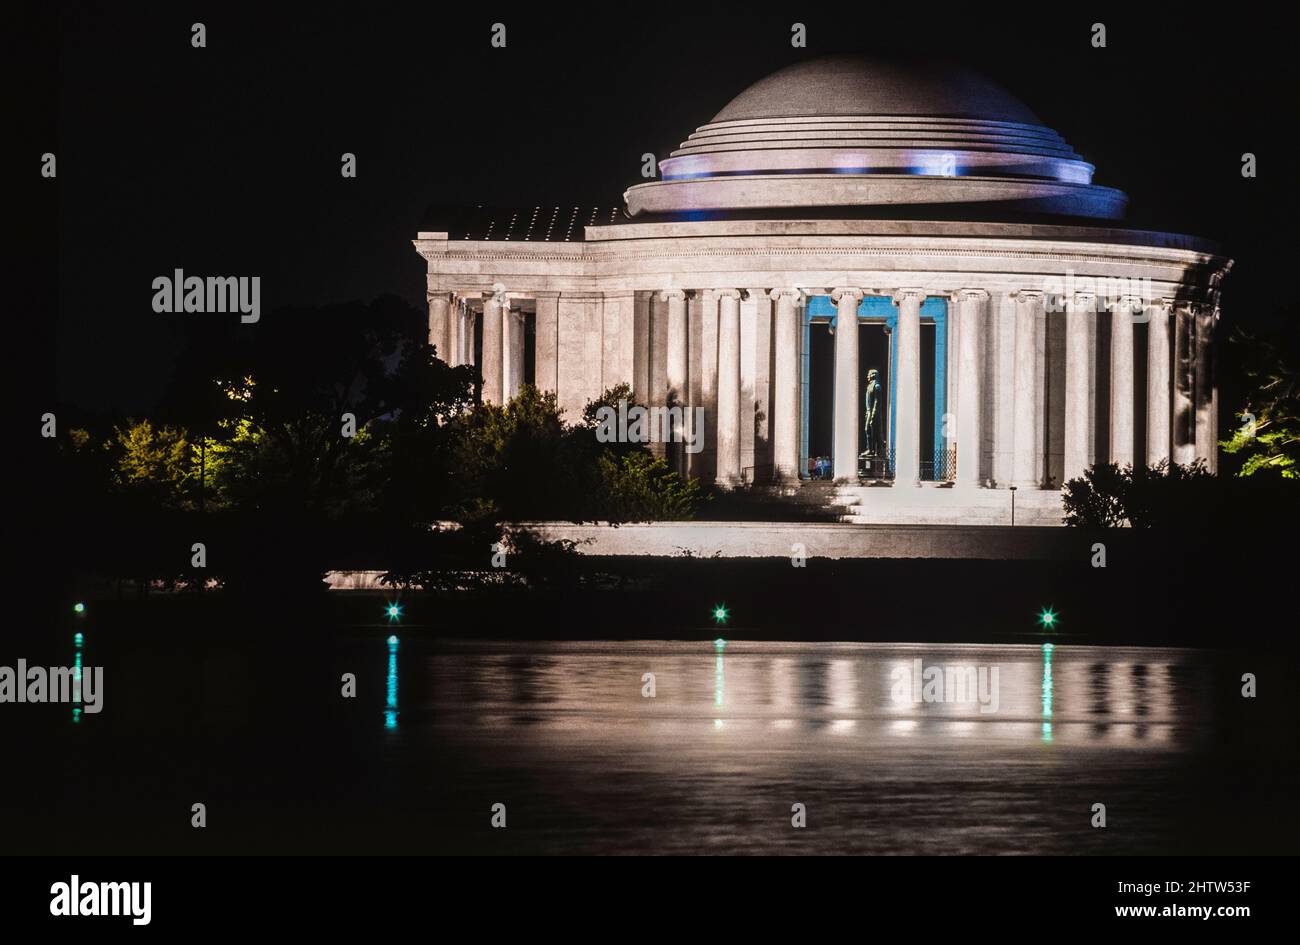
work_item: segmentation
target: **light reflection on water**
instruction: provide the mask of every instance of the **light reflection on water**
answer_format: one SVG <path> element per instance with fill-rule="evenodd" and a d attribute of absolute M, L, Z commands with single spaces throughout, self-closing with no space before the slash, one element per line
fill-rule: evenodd
<path fill-rule="evenodd" d="M 1214 653 L 1193 650 L 1035 645 L 832 644 L 727 642 L 433 643 L 408 633 L 402 638 L 402 722 L 396 724 L 396 649 L 390 646 L 386 680 L 386 740 L 379 765 L 389 779 L 448 809 L 476 810 L 485 797 L 508 800 L 513 821 L 504 849 L 539 852 L 847 852 L 860 853 L 1159 852 L 1197 841 L 1188 824 L 1224 823 L 1202 816 L 1216 804 L 1243 806 L 1230 787 L 1210 783 L 1233 763 L 1214 754 L 1228 694 Z M 1091 830 L 1089 812 L 1097 800 L 1123 815 L 1117 829 Z M 790 803 L 808 804 L 808 833 L 789 828 Z M 969 673 L 970 690 L 949 690 L 949 673 Z M 655 697 L 642 696 L 646 673 L 655 674 Z M 925 698 L 931 671 L 941 700 Z M 479 840 L 442 840 L 477 851 Z"/>
<path fill-rule="evenodd" d="M 691 733 L 703 722 L 734 739 L 765 738 L 765 732 L 819 732 L 877 745 L 911 737 L 936 744 L 949 740 L 1172 750 L 1187 749 L 1210 719 L 1205 654 L 1174 649 L 902 644 L 718 643 L 511 644 L 510 653 L 488 645 L 446 645 L 423 657 L 427 700 L 406 710 L 437 726 L 583 730 L 615 740 L 644 733 Z M 972 674 L 970 690 L 937 688 L 934 698 L 898 698 L 898 682 L 912 674 L 913 665 Z M 975 669 L 996 674 L 995 700 L 981 701 L 973 684 Z M 395 648 L 389 653 L 389 709 L 396 709 Z M 647 671 L 656 674 L 656 697 L 643 698 L 641 679 Z M 1183 724 L 1186 715 L 1197 718 L 1198 726 Z"/>

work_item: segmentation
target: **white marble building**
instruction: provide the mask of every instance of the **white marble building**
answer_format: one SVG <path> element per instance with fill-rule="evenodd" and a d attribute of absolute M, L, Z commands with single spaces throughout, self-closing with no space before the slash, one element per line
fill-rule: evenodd
<path fill-rule="evenodd" d="M 628 188 L 622 208 L 479 211 L 414 240 L 426 263 L 431 338 L 444 359 L 480 367 L 485 401 L 509 399 L 525 381 L 555 392 L 570 418 L 610 386 L 627 381 L 640 403 L 704 406 L 704 451 L 682 459 L 691 473 L 727 488 L 750 484 L 790 493 L 814 475 L 823 456 L 856 520 L 874 522 L 1000 522 L 1013 486 L 1025 521 L 1059 522 L 1060 485 L 1095 462 L 1215 461 L 1217 402 L 1211 350 L 1219 286 L 1231 264 L 1212 244 L 1190 236 L 1124 228 L 1125 193 L 1091 183 L 1094 169 L 1013 97 L 974 74 L 832 57 L 784 69 L 750 86 L 658 164 L 660 177 Z M 864 375 L 870 366 L 881 372 L 889 461 L 862 467 Z"/>

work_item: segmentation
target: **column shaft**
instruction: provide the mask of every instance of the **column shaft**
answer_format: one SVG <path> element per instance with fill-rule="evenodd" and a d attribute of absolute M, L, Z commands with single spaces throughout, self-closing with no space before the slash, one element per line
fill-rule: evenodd
<path fill-rule="evenodd" d="M 1147 386 L 1146 461 L 1148 465 L 1154 465 L 1170 459 L 1171 431 L 1170 420 L 1170 401 L 1169 305 L 1159 302 L 1151 307 L 1148 325 L 1147 352 Z"/>
<path fill-rule="evenodd" d="M 1037 419 L 1036 399 L 1038 386 L 1036 374 L 1038 342 L 1038 316 L 1043 306 L 1043 293 L 1035 289 L 1018 292 L 1016 299 L 1014 385 L 1013 483 L 1022 488 L 1038 488 L 1041 483 L 1041 471 L 1034 466 L 1039 430 Z"/>
<path fill-rule="evenodd" d="M 1110 322 L 1110 392 L 1109 453 L 1110 461 L 1122 467 L 1134 464 L 1135 454 L 1135 403 L 1134 318 L 1142 303 L 1136 298 L 1123 298 L 1113 307 Z"/>
<path fill-rule="evenodd" d="M 1170 393 L 1173 399 L 1172 422 L 1172 453 L 1174 461 L 1182 465 L 1189 465 L 1195 459 L 1195 423 L 1193 399 L 1194 393 L 1194 354 L 1195 326 L 1192 306 L 1180 303 L 1171 315 L 1174 332 L 1174 375 Z"/>
<path fill-rule="evenodd" d="M 704 411 L 703 449 L 699 455 L 698 466 L 707 476 L 716 474 L 717 467 L 718 393 L 719 339 L 719 319 L 720 301 L 718 293 L 714 289 L 701 292 L 701 360 L 701 398 Z"/>
<path fill-rule="evenodd" d="M 667 402 L 681 404 L 687 399 L 687 333 L 685 293 L 679 289 L 666 291 L 662 295 L 667 304 L 666 348 L 666 376 Z"/>
<path fill-rule="evenodd" d="M 666 389 L 665 403 L 670 407 L 685 409 L 687 400 L 688 364 L 686 300 L 684 291 L 676 289 L 662 293 L 667 305 L 665 357 Z M 666 451 L 675 470 L 685 476 L 684 418 L 668 414 L 671 428 L 667 431 L 670 438 Z"/>
<path fill-rule="evenodd" d="M 775 305 L 775 335 L 774 402 L 772 422 L 776 476 L 779 480 L 789 482 L 798 479 L 800 413 L 799 408 L 799 329 L 796 304 L 799 297 L 797 289 L 773 290 Z"/>
<path fill-rule="evenodd" d="M 860 406 L 858 401 L 860 392 L 858 336 L 858 306 L 862 296 L 861 290 L 854 288 L 841 288 L 834 291 L 831 296 L 837 305 L 834 347 L 835 357 L 833 435 L 833 475 L 836 480 L 858 482 L 858 472 Z"/>
<path fill-rule="evenodd" d="M 726 488 L 734 487 L 740 480 L 740 313 L 739 305 L 740 295 L 739 290 L 723 290 L 719 294 L 717 397 L 717 470 L 716 477 L 718 484 Z"/>
<path fill-rule="evenodd" d="M 439 292 L 428 296 L 429 309 L 429 344 L 434 346 L 436 355 L 440 360 L 449 361 L 451 354 L 447 341 L 449 326 L 450 301 L 448 293 Z"/>
<path fill-rule="evenodd" d="M 1090 402 L 1092 397 L 1091 372 L 1089 362 L 1089 334 L 1094 313 L 1094 299 L 1093 295 L 1079 294 L 1066 300 L 1064 440 L 1063 453 L 1063 485 L 1070 480 L 1081 477 L 1093 461 L 1090 445 L 1092 438 Z"/>
<path fill-rule="evenodd" d="M 655 292 L 651 298 L 650 313 L 649 365 L 648 370 L 649 389 L 646 403 L 650 406 L 663 405 L 667 398 L 667 361 L 668 319 L 667 302 L 661 292 Z"/>
<path fill-rule="evenodd" d="M 899 308 L 897 345 L 895 427 L 894 459 L 895 463 L 895 486 L 917 485 L 920 479 L 920 309 L 925 297 L 925 291 L 920 289 L 902 289 L 893 297 Z"/>
<path fill-rule="evenodd" d="M 502 308 L 503 326 L 503 402 L 511 400 L 518 396 L 524 378 L 524 336 L 523 313 L 509 307 L 509 302 L 505 301 Z"/>
<path fill-rule="evenodd" d="M 956 482 L 958 486 L 977 487 L 980 483 L 980 462 L 982 450 L 982 372 L 979 341 L 984 332 L 986 323 L 983 313 L 990 294 L 983 290 L 965 290 L 959 294 L 960 308 L 958 349 L 957 420 L 957 459 Z"/>
<path fill-rule="evenodd" d="M 1217 451 L 1214 410 L 1215 393 L 1212 340 L 1214 325 L 1214 311 L 1208 304 L 1198 308 L 1196 315 L 1195 376 L 1195 458 L 1204 460 L 1209 470 L 1215 471 Z"/>
<path fill-rule="evenodd" d="M 461 350 L 463 330 L 463 301 L 453 295 L 448 314 L 446 339 L 447 343 L 445 356 L 440 353 L 449 366 L 457 366 L 462 363 Z"/>
<path fill-rule="evenodd" d="M 481 371 L 483 380 L 482 402 L 500 404 L 504 401 L 503 347 L 503 297 L 497 294 L 485 298 L 483 306 L 482 357 Z"/>
<path fill-rule="evenodd" d="M 558 392 L 558 354 L 559 350 L 558 321 L 558 297 L 553 294 L 538 296 L 536 300 L 535 327 L 535 379 L 537 387 L 541 390 L 551 392 Z"/>

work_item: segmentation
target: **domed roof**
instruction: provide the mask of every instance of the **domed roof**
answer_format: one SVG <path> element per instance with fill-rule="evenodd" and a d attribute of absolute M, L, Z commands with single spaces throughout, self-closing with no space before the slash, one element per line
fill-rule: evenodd
<path fill-rule="evenodd" d="M 625 194 L 629 213 L 696 213 L 700 211 L 774 209 L 787 213 L 802 208 L 966 204 L 1008 206 L 1018 211 L 1110 218 L 1121 216 L 1127 199 L 1122 192 L 1092 184 L 1093 168 L 1016 98 L 987 79 L 962 68 L 926 61 L 912 64 L 833 55 L 790 66 L 752 84 L 659 163 L 660 180 L 632 186 Z"/>
<path fill-rule="evenodd" d="M 775 118 L 834 116 L 914 116 L 971 118 L 1037 125 L 1040 121 L 1023 103 L 986 78 L 954 66 L 867 60 L 864 56 L 827 56 L 784 68 L 752 84 L 718 113 L 713 122 Z"/>

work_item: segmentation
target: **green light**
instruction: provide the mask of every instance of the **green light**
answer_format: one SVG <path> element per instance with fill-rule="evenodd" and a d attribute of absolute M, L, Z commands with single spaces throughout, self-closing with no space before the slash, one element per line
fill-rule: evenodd
<path fill-rule="evenodd" d="M 729 618 L 729 613 L 724 602 L 723 604 L 715 605 L 713 609 L 713 618 L 717 624 L 724 624 Z"/>
<path fill-rule="evenodd" d="M 82 632 L 77 632 L 74 636 L 74 644 L 79 647 L 83 644 L 84 638 Z"/>
<path fill-rule="evenodd" d="M 1053 609 L 1045 606 L 1038 616 L 1038 620 L 1041 626 L 1045 629 L 1053 629 L 1056 623 L 1057 615 Z"/>
<path fill-rule="evenodd" d="M 389 619 L 390 623 L 400 620 L 402 613 L 402 609 L 400 605 L 396 603 L 390 603 L 386 609 L 386 613 Z"/>
<path fill-rule="evenodd" d="M 83 602 L 77 602 L 73 608 L 74 612 L 80 614 L 85 612 L 86 607 Z"/>

